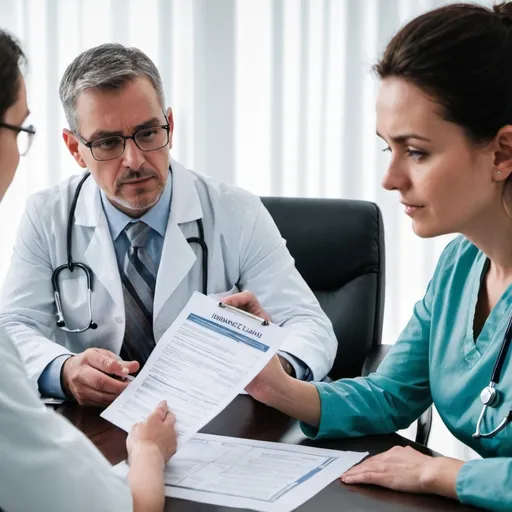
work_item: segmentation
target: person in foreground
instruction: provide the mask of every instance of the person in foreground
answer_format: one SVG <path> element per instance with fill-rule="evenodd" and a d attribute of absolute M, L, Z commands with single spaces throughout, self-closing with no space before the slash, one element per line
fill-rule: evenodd
<path fill-rule="evenodd" d="M 145 422 L 135 425 L 127 439 L 130 468 L 128 477 L 129 487 L 113 470 L 108 462 L 85 436 L 69 424 L 64 418 L 45 407 L 28 379 L 16 348 L 4 331 L 0 331 L 0 509 L 9 512 L 36 510 L 56 512 L 81 511 L 162 511 L 164 504 L 163 467 L 176 450 L 175 419 L 165 402 L 161 403 Z M 25 83 L 19 65 L 24 62 L 24 56 L 17 42 L 6 33 L 0 30 L 0 202 L 13 177 L 21 155 L 28 151 L 31 138 L 35 133 L 35 128 L 24 125 L 28 114 Z"/>
<path fill-rule="evenodd" d="M 253 397 L 302 421 L 303 431 L 312 438 L 355 436 L 390 433 L 408 426 L 434 402 L 446 426 L 458 439 L 475 450 L 484 458 L 467 462 L 444 457 L 429 457 L 409 448 L 398 447 L 370 458 L 346 472 L 340 479 L 347 484 L 375 484 L 406 492 L 438 494 L 495 511 L 512 510 L 512 379 L 511 350 L 502 355 L 503 369 L 483 395 L 485 400 L 497 391 L 499 400 L 482 412 L 481 391 L 487 387 L 505 339 L 510 342 L 512 305 L 512 4 L 503 3 L 491 9 L 469 4 L 452 4 L 425 14 L 410 22 L 391 40 L 376 67 L 381 83 L 376 106 L 378 135 L 387 143 L 391 161 L 383 179 L 384 189 L 397 191 L 417 235 L 424 237 L 461 233 L 445 248 L 423 299 L 416 304 L 411 320 L 376 373 L 364 378 L 344 379 L 331 383 L 305 383 L 288 378 L 274 359 L 246 389 Z M 229 303 L 263 315 L 257 300 L 250 293 L 231 298 Z"/>

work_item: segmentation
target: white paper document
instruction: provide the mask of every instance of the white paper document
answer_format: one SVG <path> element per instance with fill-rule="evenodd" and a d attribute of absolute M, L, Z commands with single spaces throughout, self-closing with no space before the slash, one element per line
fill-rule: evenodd
<path fill-rule="evenodd" d="M 368 453 L 331 450 L 295 445 L 257 441 L 237 438 L 198 434 L 191 439 L 168 463 L 165 470 L 166 496 L 217 505 L 251 509 L 264 512 L 286 512 L 295 509 L 319 492 L 348 469 L 363 459 Z M 120 472 L 127 472 L 126 462 L 118 466 Z"/>
<path fill-rule="evenodd" d="M 224 409 L 238 394 L 263 368 L 275 353 L 287 334 L 286 330 L 274 324 L 265 325 L 241 312 L 219 307 L 218 301 L 196 292 L 176 320 L 162 336 L 142 370 L 124 391 L 101 415 L 101 416 L 128 432 L 135 423 L 146 419 L 160 401 L 166 400 L 170 409 L 176 416 L 176 426 L 179 447 Z"/>

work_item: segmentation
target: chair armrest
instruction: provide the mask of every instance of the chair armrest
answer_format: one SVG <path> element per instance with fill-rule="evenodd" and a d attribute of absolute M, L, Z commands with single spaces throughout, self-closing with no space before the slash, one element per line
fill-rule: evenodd
<path fill-rule="evenodd" d="M 381 344 L 373 347 L 369 352 L 367 356 L 363 365 L 362 374 L 364 377 L 376 371 L 378 367 L 381 363 L 390 350 L 392 345 Z"/>

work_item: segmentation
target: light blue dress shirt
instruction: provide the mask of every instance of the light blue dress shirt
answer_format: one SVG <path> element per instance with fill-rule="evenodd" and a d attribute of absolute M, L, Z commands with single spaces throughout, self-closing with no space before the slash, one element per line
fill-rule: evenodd
<path fill-rule="evenodd" d="M 130 246 L 127 236 L 123 233 L 128 223 L 142 221 L 152 228 L 147 240 L 147 249 L 157 271 L 160 263 L 164 242 L 165 234 L 170 213 L 172 193 L 172 176 L 170 172 L 164 191 L 158 202 L 140 218 L 134 219 L 116 208 L 108 199 L 102 190 L 101 193 L 102 204 L 114 245 L 119 270 L 123 268 L 124 258 Z M 62 398 L 66 398 L 61 385 L 61 373 L 62 367 L 69 355 L 64 355 L 58 357 L 48 364 L 38 380 L 39 391 L 44 396 Z M 282 356 L 286 358 L 294 368 L 297 378 L 302 379 L 307 378 L 310 374 L 309 368 L 301 361 L 288 353 L 280 352 Z"/>
<path fill-rule="evenodd" d="M 475 311 L 482 278 L 486 270 L 487 257 L 466 239 L 460 236 L 445 249 L 423 299 L 416 304 L 413 315 L 399 339 L 376 372 L 365 378 L 343 379 L 333 383 L 315 383 L 321 400 L 321 416 L 319 429 L 302 424 L 304 432 L 311 437 L 339 437 L 389 433 L 408 427 L 433 402 L 445 424 L 454 436 L 480 454 L 485 459 L 466 462 L 458 473 L 456 492 L 461 502 L 497 511 L 512 511 L 512 423 L 491 439 L 472 438 L 482 406 L 479 396 L 482 389 L 488 385 L 512 312 L 512 284 L 506 290 L 489 315 L 481 331 L 475 339 L 473 328 Z M 482 426 L 482 432 L 490 432 L 512 411 L 512 349 L 506 357 L 500 382 L 497 386 L 501 398 L 496 407 L 488 408 Z"/>
<path fill-rule="evenodd" d="M 170 213 L 172 190 L 171 176 L 169 173 L 165 188 L 158 202 L 140 218 L 133 218 L 127 215 L 113 206 L 102 190 L 101 193 L 102 204 L 107 219 L 114 246 L 119 269 L 123 268 L 125 255 L 130 247 L 130 243 L 124 231 L 128 224 L 141 221 L 148 225 L 151 229 L 148 236 L 146 244 L 147 249 L 157 271 L 160 263 L 163 247 L 166 229 Z"/>

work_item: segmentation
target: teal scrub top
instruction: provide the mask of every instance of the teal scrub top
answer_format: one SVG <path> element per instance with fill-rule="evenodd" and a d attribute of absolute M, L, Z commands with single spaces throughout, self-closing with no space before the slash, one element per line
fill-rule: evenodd
<path fill-rule="evenodd" d="M 499 511 L 512 510 L 512 424 L 490 439 L 472 438 L 482 406 L 479 396 L 482 389 L 488 385 L 512 311 L 512 284 L 505 292 L 491 312 L 476 340 L 473 333 L 473 321 L 480 285 L 488 263 L 487 257 L 464 237 L 458 237 L 449 244 L 442 254 L 424 298 L 415 305 L 413 315 L 400 337 L 376 372 L 365 378 L 344 379 L 331 383 L 315 383 L 321 400 L 321 417 L 318 429 L 302 424 L 305 434 L 313 438 L 339 437 L 389 433 L 406 428 L 434 403 L 445 424 L 454 436 L 481 455 L 484 459 L 465 462 L 458 475 L 456 489 L 460 502 Z M 506 358 L 498 388 L 501 398 L 497 407 L 487 409 L 481 431 L 487 432 L 495 428 L 512 409 L 512 385 L 511 348 Z"/>

